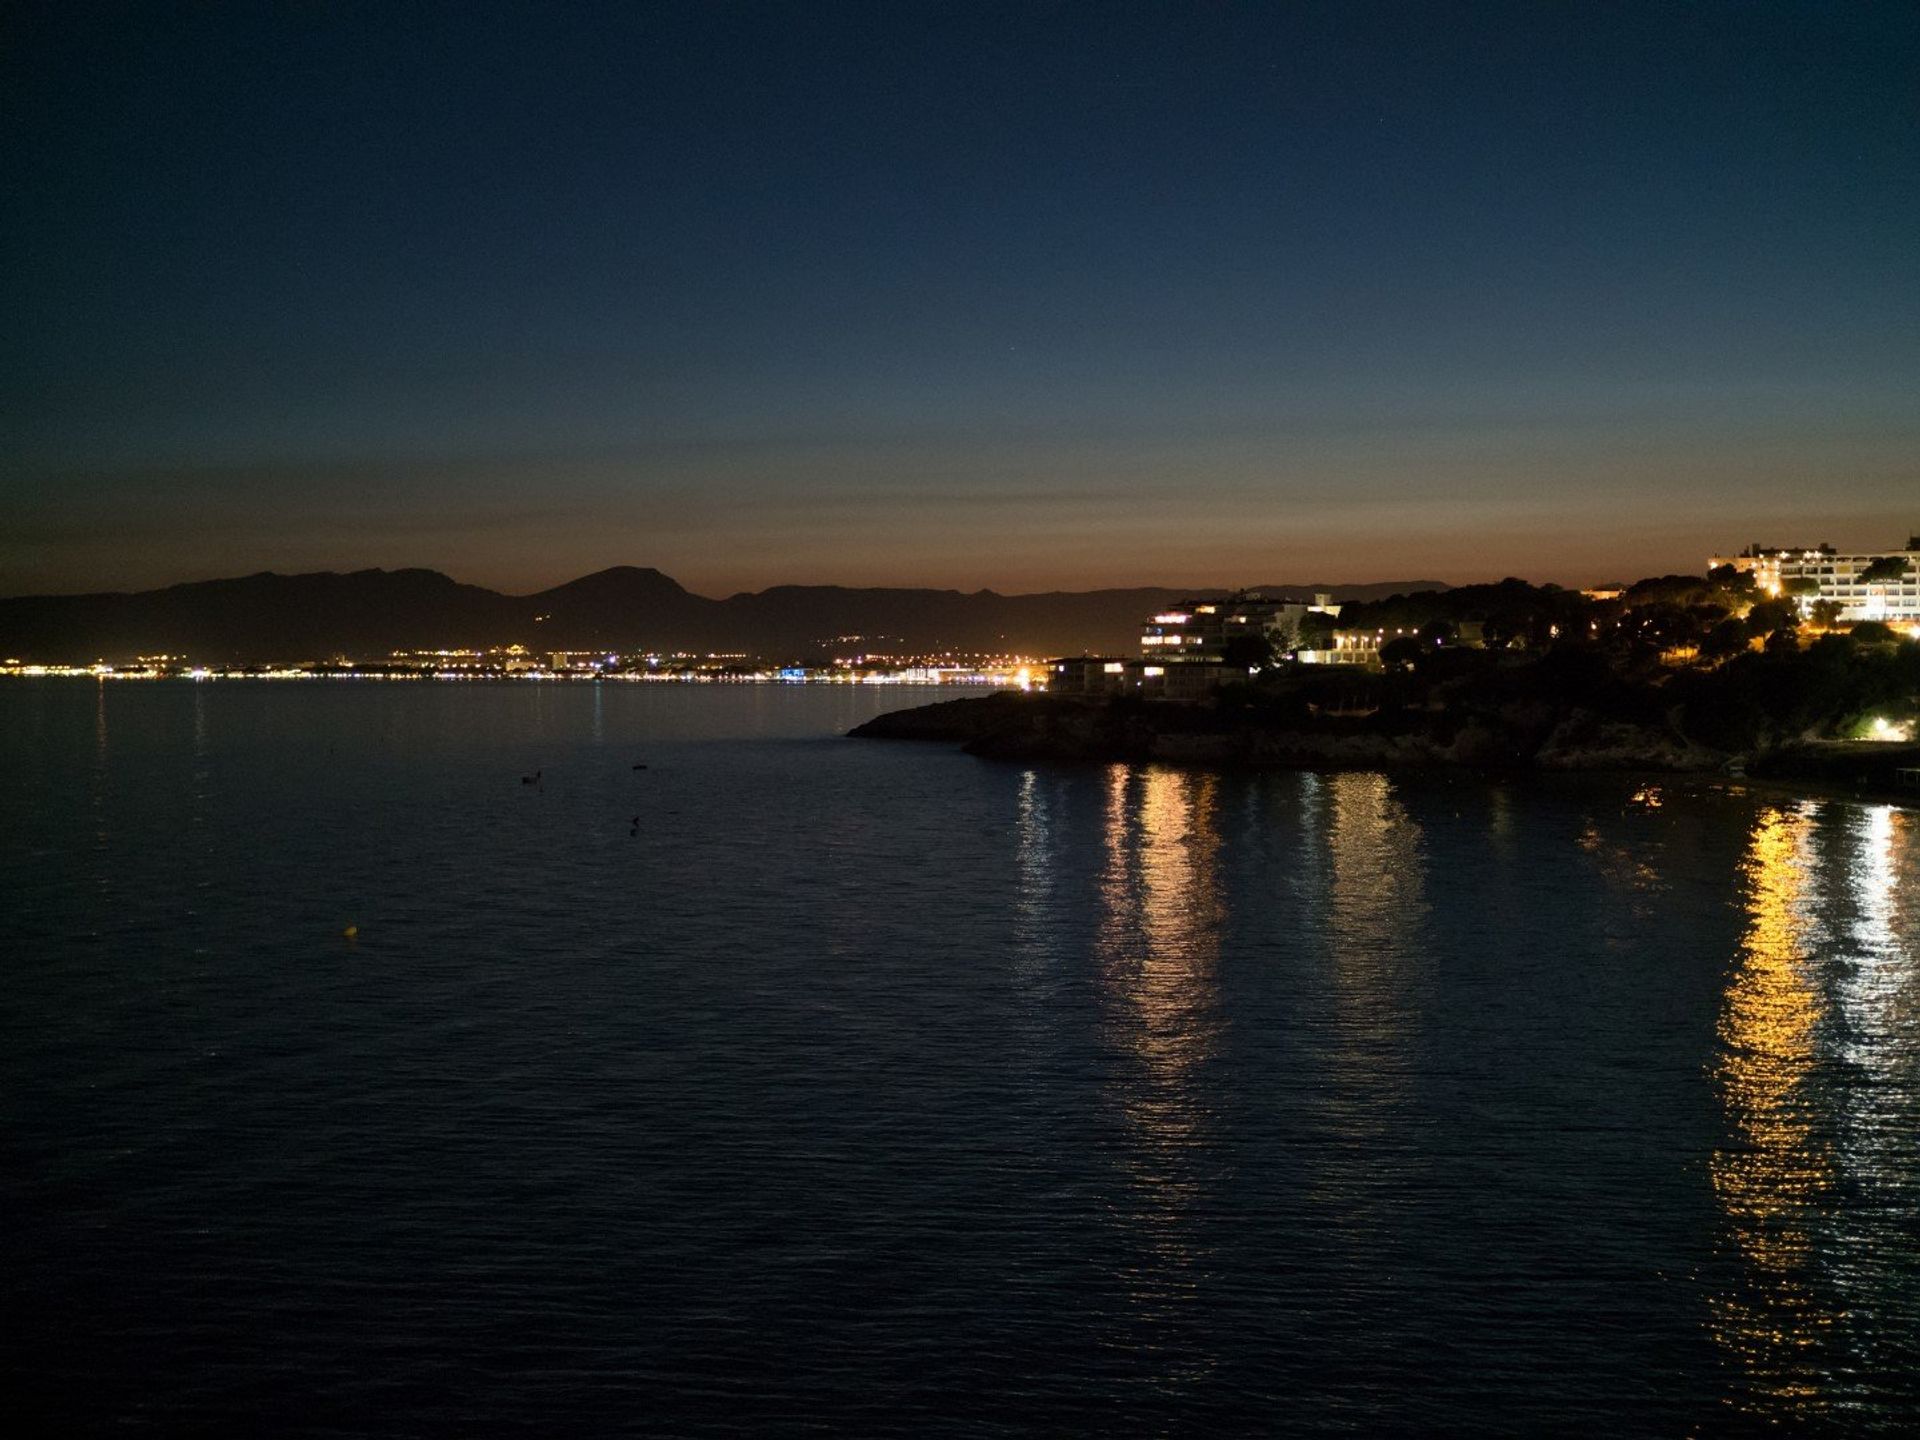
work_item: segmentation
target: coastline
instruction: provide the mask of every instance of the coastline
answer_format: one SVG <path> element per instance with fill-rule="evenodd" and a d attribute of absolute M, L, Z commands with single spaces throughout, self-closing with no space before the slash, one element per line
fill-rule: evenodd
<path fill-rule="evenodd" d="M 1898 786 L 1893 771 L 1920 763 L 1920 745 L 1802 742 L 1755 754 L 1727 754 L 1690 744 L 1672 735 L 1612 722 L 1575 710 L 1551 717 L 1523 716 L 1506 725 L 1496 716 L 1336 717 L 1288 726 L 1180 702 L 1115 705 L 1081 699 L 1004 691 L 888 712 L 849 731 L 849 738 L 947 743 L 984 759 L 1069 764 L 1154 763 L 1209 770 L 1266 769 L 1466 772 L 1498 777 L 1594 774 L 1701 782 L 1714 788 L 1920 808 L 1920 793 Z"/>

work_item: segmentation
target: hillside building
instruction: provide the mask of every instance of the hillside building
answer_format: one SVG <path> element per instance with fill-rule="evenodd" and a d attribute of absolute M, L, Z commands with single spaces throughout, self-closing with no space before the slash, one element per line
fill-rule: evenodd
<path fill-rule="evenodd" d="M 1234 681 L 1245 681 L 1250 673 L 1247 668 L 1194 657 L 1168 664 L 1146 659 L 1084 656 L 1059 659 L 1051 663 L 1047 679 L 1049 693 L 1093 697 L 1134 694 L 1147 698 L 1178 700 L 1201 700 L 1209 697 L 1217 686 Z"/>
<path fill-rule="evenodd" d="M 1829 544 L 1806 548 L 1751 545 L 1735 556 L 1710 558 L 1710 568 L 1728 566 L 1753 576 L 1757 587 L 1769 596 L 1792 595 L 1804 613 L 1821 600 L 1838 604 L 1842 621 L 1877 621 L 1906 624 L 1920 623 L 1920 536 L 1909 537 L 1904 550 L 1842 554 Z M 1895 561 L 1904 563 L 1904 574 L 1867 579 L 1870 569 L 1891 570 Z"/>
<path fill-rule="evenodd" d="M 1340 608 L 1327 593 L 1316 594 L 1311 602 L 1293 598 L 1269 598 L 1255 591 L 1238 593 L 1222 599 L 1191 599 L 1151 617 L 1142 627 L 1141 650 L 1144 658 L 1177 662 L 1222 660 L 1227 644 L 1236 637 L 1250 635 L 1264 637 L 1277 654 L 1297 649 L 1300 623 L 1308 613 L 1338 615 Z"/>
<path fill-rule="evenodd" d="M 1329 648 L 1299 651 L 1297 657 L 1304 664 L 1356 666 L 1371 669 L 1382 669 L 1381 651 L 1383 646 L 1398 638 L 1420 636 L 1417 626 L 1369 629 L 1335 629 L 1332 637 L 1333 643 Z M 1452 647 L 1485 649 L 1485 624 L 1481 621 L 1455 621 L 1453 639 L 1443 643 Z"/>

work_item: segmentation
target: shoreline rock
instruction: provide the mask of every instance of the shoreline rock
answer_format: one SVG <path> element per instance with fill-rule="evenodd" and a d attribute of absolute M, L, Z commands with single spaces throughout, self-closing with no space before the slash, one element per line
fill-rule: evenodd
<path fill-rule="evenodd" d="M 1491 774 L 1596 774 L 1697 776 L 1809 797 L 1920 807 L 1920 792 L 1900 785 L 1897 770 L 1920 767 L 1920 745 L 1801 741 L 1750 754 L 1730 754 L 1691 743 L 1676 735 L 1578 710 L 1501 716 L 1420 713 L 1391 720 L 1324 717 L 1307 728 L 1200 706 L 1153 702 L 1113 705 L 1103 701 L 1001 692 L 880 715 L 849 733 L 854 737 L 948 742 L 975 756 L 998 761 L 1094 764 L 1155 762 L 1196 768 L 1405 771 L 1448 769 Z"/>
<path fill-rule="evenodd" d="M 876 717 L 849 733 L 858 738 L 933 740 L 959 744 L 966 752 L 987 759 L 1093 763 L 1156 761 L 1183 765 L 1316 769 L 1393 769 L 1450 767 L 1492 770 L 1627 771 L 1699 774 L 1724 770 L 1732 757 L 1663 732 L 1574 710 L 1563 714 L 1468 714 L 1412 712 L 1390 717 L 1331 717 L 1300 723 L 1176 702 L 1123 703 L 1003 692 L 988 696 L 947 701 Z"/>

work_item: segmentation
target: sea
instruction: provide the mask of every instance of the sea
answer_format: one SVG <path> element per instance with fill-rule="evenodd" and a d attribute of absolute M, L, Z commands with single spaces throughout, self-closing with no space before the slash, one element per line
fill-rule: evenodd
<path fill-rule="evenodd" d="M 1897 1435 L 1920 1428 L 1920 811 L 1693 779 L 1208 771 L 984 762 L 945 745 L 845 739 L 859 721 L 942 694 L 869 686 L 43 680 L 0 682 L 0 883 L 6 931 L 0 1013 L 2 1412 L 16 1435 Z"/>

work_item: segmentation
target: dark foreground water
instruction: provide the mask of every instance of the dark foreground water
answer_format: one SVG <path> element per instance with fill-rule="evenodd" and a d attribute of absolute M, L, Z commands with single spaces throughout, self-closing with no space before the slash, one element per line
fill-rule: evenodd
<path fill-rule="evenodd" d="M 169 1433 L 1613 1434 L 1896 1433 L 1920 1413 L 1920 816 L 1890 808 L 1673 786 L 998 766 L 936 747 L 844 741 L 838 731 L 928 692 L 821 689 L 22 682 L 0 686 L 5 983 L 0 1022 L 6 1412 L 52 1429 Z"/>

